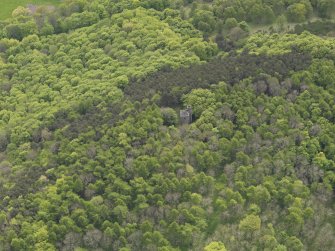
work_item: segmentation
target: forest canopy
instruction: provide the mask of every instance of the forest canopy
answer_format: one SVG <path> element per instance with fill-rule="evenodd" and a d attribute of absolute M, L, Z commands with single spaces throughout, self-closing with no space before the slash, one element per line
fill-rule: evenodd
<path fill-rule="evenodd" d="M 330 0 L 205 0 L 147 0 L 143 1 L 123 0 L 66 0 L 56 6 L 17 7 L 9 18 L 0 22 L 0 251 L 110 250 L 177 251 L 224 251 L 275 250 L 279 251 L 332 250 L 335 245 L 334 195 L 335 183 L 335 82 L 334 1 Z"/>

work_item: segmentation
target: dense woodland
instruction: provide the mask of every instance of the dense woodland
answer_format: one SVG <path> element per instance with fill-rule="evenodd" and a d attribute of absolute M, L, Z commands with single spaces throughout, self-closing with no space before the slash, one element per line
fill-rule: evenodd
<path fill-rule="evenodd" d="M 91 250 L 152 251 L 259 251 L 318 251 L 335 250 L 335 27 L 335 1 L 331 0 L 143 0 L 65 0 L 56 8 L 39 7 L 34 12 L 22 6 L 14 10 L 10 19 L 0 21 L 0 251 L 87 251 Z M 188 106 L 193 108 L 192 124 L 180 124 L 179 111 Z"/>

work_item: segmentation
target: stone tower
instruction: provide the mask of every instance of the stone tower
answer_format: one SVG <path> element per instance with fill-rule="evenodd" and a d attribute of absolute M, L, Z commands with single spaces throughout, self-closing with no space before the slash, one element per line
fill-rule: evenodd
<path fill-rule="evenodd" d="M 192 123 L 192 110 L 191 106 L 187 106 L 187 108 L 183 110 L 180 110 L 180 123 L 183 124 L 188 124 Z"/>

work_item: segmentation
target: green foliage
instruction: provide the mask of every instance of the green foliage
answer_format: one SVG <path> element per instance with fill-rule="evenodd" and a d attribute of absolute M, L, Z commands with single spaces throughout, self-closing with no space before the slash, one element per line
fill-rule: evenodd
<path fill-rule="evenodd" d="M 194 13 L 192 23 L 193 23 L 195 27 L 202 31 L 206 33 L 212 32 L 214 30 L 215 26 L 215 18 L 212 12 L 204 10 L 198 10 Z"/>
<path fill-rule="evenodd" d="M 248 233 L 252 233 L 256 231 L 260 230 L 261 224 L 261 219 L 257 216 L 252 214 L 245 217 L 245 218 L 241 220 L 239 224 L 239 228 L 243 231 L 247 232 Z"/>
<path fill-rule="evenodd" d="M 334 41 L 304 32 L 300 34 L 255 34 L 248 37 L 248 24 L 271 24 L 275 18 L 292 15 L 300 20 L 308 18 L 313 8 L 326 16 L 322 1 L 274 1 L 270 0 L 224 1 L 106 1 L 66 0 L 54 11 L 39 7 L 34 14 L 23 8 L 18 8 L 10 19 L 0 23 L 0 229 L 0 250 L 167 250 L 171 251 L 186 250 L 330 250 L 335 246 L 334 212 L 335 161 Z M 193 109 L 194 119 L 190 125 L 179 127 L 177 111 L 188 105 Z M 214 41 L 221 42 L 219 46 L 230 53 L 220 52 Z"/>
<path fill-rule="evenodd" d="M 285 14 L 290 22 L 303 22 L 310 17 L 313 11 L 318 12 L 321 17 L 330 17 L 334 14 L 332 1 L 324 0 L 317 1 L 303 0 L 304 1 L 296 0 L 287 1 L 279 0 L 267 0 L 263 1 L 255 0 L 233 0 L 229 1 L 221 0 L 215 0 L 213 4 L 213 11 L 216 16 L 221 19 L 226 20 L 230 18 L 234 18 L 239 21 L 247 21 L 256 24 L 272 24 L 276 18 L 284 14 Z M 328 11 L 325 10 L 327 5 Z"/>
<path fill-rule="evenodd" d="M 225 28 L 229 30 L 233 28 L 238 26 L 238 22 L 237 21 L 235 18 L 228 18 L 225 22 L 224 27 L 225 25 Z"/>
<path fill-rule="evenodd" d="M 211 243 L 207 245 L 204 249 L 206 251 L 226 251 L 226 249 L 223 243 L 219 242 L 211 242 Z"/>
<path fill-rule="evenodd" d="M 163 124 L 167 126 L 176 125 L 177 125 L 178 121 L 178 117 L 176 111 L 171 108 L 162 108 L 161 111 L 163 119 Z"/>
<path fill-rule="evenodd" d="M 317 58 L 323 58 L 326 56 L 335 59 L 334 47 L 335 49 L 335 44 L 334 40 L 330 39 L 324 39 L 320 37 L 313 35 L 308 32 L 305 32 L 300 35 L 290 34 L 281 35 L 277 34 L 268 35 L 260 34 L 256 34 L 249 37 L 247 42 L 244 48 L 248 50 L 252 53 L 259 54 L 263 53 L 272 55 L 277 54 L 285 54 L 293 48 L 301 52 L 306 52 Z"/>
<path fill-rule="evenodd" d="M 301 3 L 297 3 L 290 5 L 287 10 L 287 17 L 289 21 L 294 22 L 302 22 L 306 20 L 308 13 L 308 11 L 305 4 Z"/>
<path fill-rule="evenodd" d="M 58 0 L 33 0 L 35 1 L 27 0 L 3 0 L 1 3 L 0 15 L 0 19 L 2 20 L 6 18 L 9 18 L 13 11 L 19 6 L 25 6 L 28 4 L 35 3 L 33 4 L 40 5 L 57 5 L 61 2 Z"/>
<path fill-rule="evenodd" d="M 98 14 L 94 12 L 89 12 L 85 11 L 81 13 L 74 13 L 70 16 L 66 18 L 63 20 L 62 21 L 60 25 L 62 30 L 65 31 L 67 31 L 83 27 L 89 26 L 96 23 L 99 19 L 99 18 Z"/>
<path fill-rule="evenodd" d="M 335 2 L 331 0 L 319 0 L 314 2 L 316 2 L 317 9 L 319 13 L 320 16 L 324 18 L 333 18 L 335 14 Z"/>
<path fill-rule="evenodd" d="M 215 101 L 215 94 L 208 90 L 204 89 L 193 89 L 191 93 L 186 95 L 183 97 L 183 101 L 185 105 L 189 105 L 191 106 L 195 116 L 200 118 L 201 113 L 213 105 L 214 105 Z"/>

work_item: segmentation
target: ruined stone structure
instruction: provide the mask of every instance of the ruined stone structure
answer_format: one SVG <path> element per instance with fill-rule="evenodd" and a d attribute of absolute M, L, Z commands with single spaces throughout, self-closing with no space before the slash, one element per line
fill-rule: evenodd
<path fill-rule="evenodd" d="M 183 110 L 180 110 L 180 123 L 183 124 L 188 124 L 192 123 L 192 108 L 189 106 L 187 106 L 187 108 Z"/>

